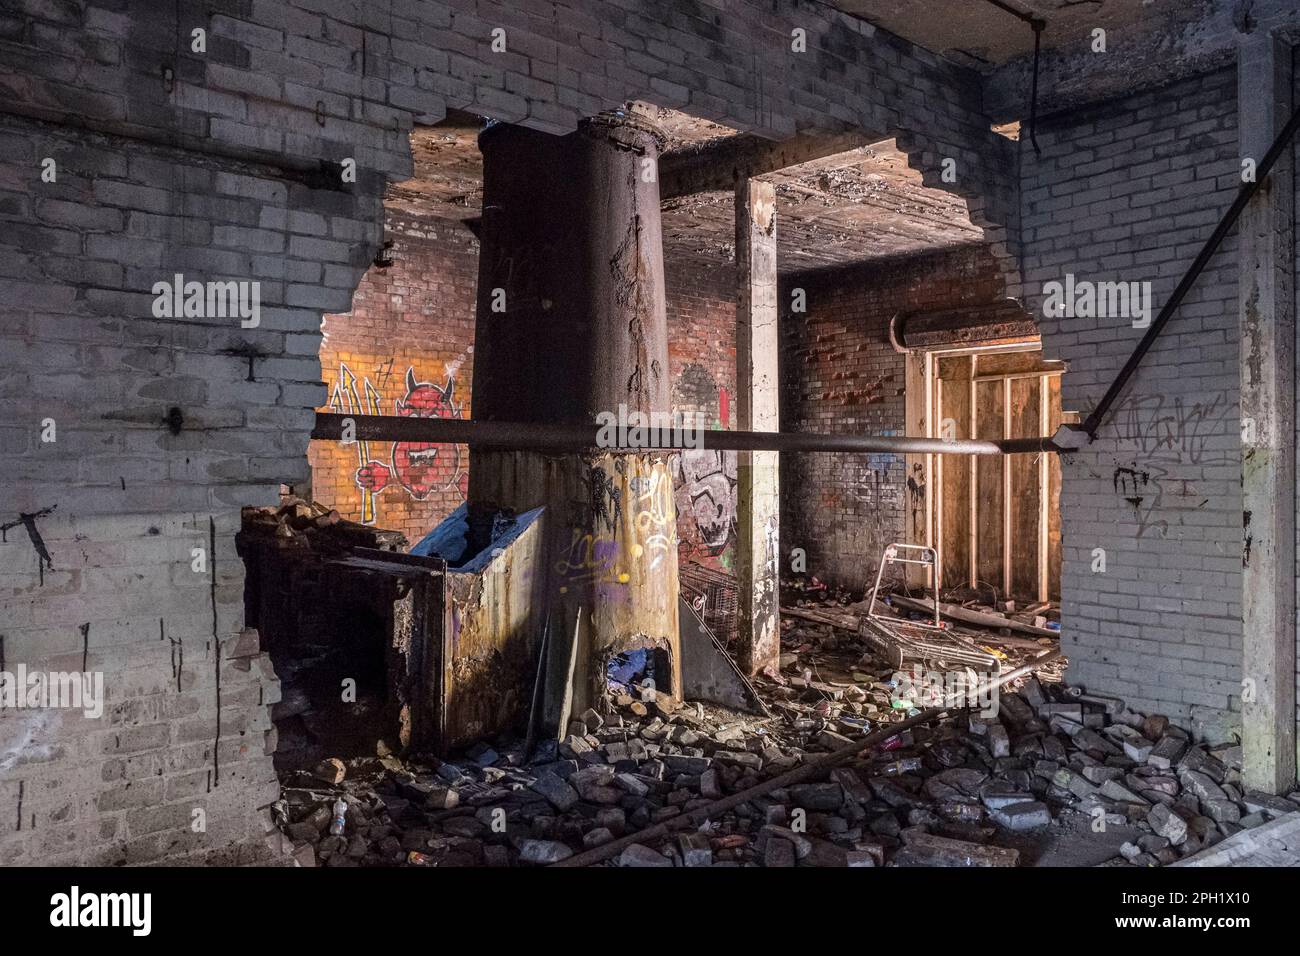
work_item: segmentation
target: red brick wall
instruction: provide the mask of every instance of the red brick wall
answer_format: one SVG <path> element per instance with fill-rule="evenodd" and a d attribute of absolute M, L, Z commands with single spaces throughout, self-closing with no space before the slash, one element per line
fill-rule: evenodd
<path fill-rule="evenodd" d="M 325 316 L 321 352 L 322 376 L 329 390 L 329 410 L 372 412 L 415 415 L 426 417 L 469 417 L 478 250 L 478 242 L 461 223 L 438 219 L 421 219 L 390 210 L 386 226 L 393 266 L 370 268 L 358 288 L 351 313 Z M 413 545 L 465 499 L 469 451 L 463 446 L 381 442 L 346 445 L 336 442 L 312 442 L 309 451 L 314 499 L 337 509 L 345 517 L 404 532 Z"/>
<path fill-rule="evenodd" d="M 887 342 L 887 323 L 895 312 L 945 308 L 993 300 L 1005 294 L 992 257 L 979 246 L 833 272 L 805 273 L 782 280 L 782 429 L 903 434 L 903 363 Z M 394 265 L 369 270 L 355 295 L 352 312 L 325 317 L 321 362 L 332 406 L 344 411 L 376 401 L 379 412 L 469 416 L 478 242 L 461 223 L 390 213 L 387 231 Z M 832 583 L 858 588 L 872 575 L 883 545 L 904 537 L 905 477 L 901 455 L 782 455 L 782 551 L 787 569 L 792 548 L 806 550 L 809 570 Z M 413 544 L 465 499 L 469 455 L 463 446 L 406 447 L 389 442 L 370 444 L 363 464 L 360 446 L 312 442 L 313 496 L 349 518 L 403 531 Z M 670 261 L 666 268 L 671 393 L 674 411 L 704 412 L 707 426 L 735 428 L 735 270 Z M 679 455 L 675 477 L 681 559 L 729 569 L 735 545 L 735 454 L 691 450 Z M 807 313 L 790 315 L 791 290 L 797 286 L 807 290 Z M 370 513 L 364 513 L 367 481 L 375 490 Z M 409 401 L 408 369 L 416 386 Z"/>
<path fill-rule="evenodd" d="M 685 413 L 703 412 L 707 428 L 733 428 L 735 424 L 735 272 L 729 265 L 707 267 L 690 263 L 666 263 L 666 284 L 669 330 L 669 353 L 673 411 Z M 675 495 L 678 514 L 679 560 L 695 560 L 708 566 L 730 568 L 734 554 L 736 502 L 736 453 L 691 449 L 678 456 L 675 465 Z"/>
<path fill-rule="evenodd" d="M 369 411 L 368 382 L 381 414 L 395 414 L 408 394 L 408 368 L 417 384 L 416 402 L 422 413 L 469 418 L 478 243 L 461 223 L 389 212 L 386 236 L 393 241 L 390 268 L 371 267 L 357 290 L 350 313 L 326 316 L 321 354 L 322 376 L 330 391 L 330 409 Z M 350 518 L 405 532 L 413 544 L 465 499 L 469 456 L 463 446 L 396 447 L 390 442 L 372 443 L 366 450 L 364 467 L 359 446 L 328 442 L 311 443 L 312 496 Z M 671 262 L 665 268 L 670 336 L 670 378 L 674 411 L 703 412 L 708 427 L 734 427 L 735 353 L 734 270 Z M 690 450 L 678 462 L 676 483 L 682 558 L 729 567 L 735 539 L 735 455 Z M 429 467 L 420 470 L 413 463 L 434 453 Z M 366 483 L 377 489 L 366 512 Z"/>
<path fill-rule="evenodd" d="M 905 434 L 904 363 L 888 342 L 888 323 L 893 314 L 987 303 L 1005 296 L 1003 280 L 985 246 L 970 246 L 902 259 L 871 263 L 848 270 L 799 274 L 782 279 L 781 430 L 892 435 Z M 783 570 L 789 571 L 792 548 L 804 548 L 809 572 L 834 585 L 860 590 L 872 583 L 882 548 L 905 537 L 906 479 L 903 455 L 834 453 L 781 455 L 781 497 Z M 790 314 L 793 289 L 804 288 L 808 307 L 805 314 Z"/>
<path fill-rule="evenodd" d="M 903 364 L 886 339 L 888 319 L 896 312 L 935 309 L 990 301 L 1003 295 L 1003 284 L 991 256 L 979 246 L 833 272 L 807 273 L 782 279 L 782 429 L 787 430 L 903 434 Z M 393 266 L 371 268 L 359 287 L 350 313 L 325 317 L 321 360 L 332 408 L 369 410 L 372 399 L 382 414 L 414 413 L 469 417 L 478 243 L 461 223 L 390 213 L 388 228 Z M 782 455 L 782 552 L 787 569 L 792 548 L 805 549 L 810 571 L 833 583 L 860 589 L 873 573 L 882 547 L 904 537 L 905 475 L 901 455 Z M 464 446 L 348 445 L 312 442 L 313 496 L 349 518 L 403 531 L 413 544 L 464 500 L 469 458 Z M 704 413 L 708 427 L 735 427 L 735 278 L 733 269 L 669 261 L 666 282 L 670 339 L 669 370 L 674 411 Z M 729 569 L 734 559 L 736 454 L 691 450 L 679 455 L 675 477 L 681 559 Z M 791 291 L 797 286 L 806 289 L 807 313 L 790 315 Z M 364 483 L 376 488 L 367 514 Z"/>

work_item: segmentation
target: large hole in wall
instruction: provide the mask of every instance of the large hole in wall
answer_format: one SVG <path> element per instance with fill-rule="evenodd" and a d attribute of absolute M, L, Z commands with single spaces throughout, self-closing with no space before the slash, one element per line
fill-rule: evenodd
<path fill-rule="evenodd" d="M 478 222 L 481 215 L 482 167 L 476 138 L 485 121 L 474 114 L 451 111 L 443 122 L 414 129 L 410 137 L 415 171 L 411 179 L 390 185 L 385 196 L 384 243 L 354 294 L 351 312 L 324 316 L 320 356 L 328 403 L 320 411 L 422 418 L 469 418 L 473 367 L 476 287 L 479 263 Z M 403 532 L 409 542 L 418 541 L 467 499 L 469 450 L 462 445 L 421 442 L 366 441 L 349 444 L 314 440 L 309 449 L 313 498 L 359 524 Z"/>
<path fill-rule="evenodd" d="M 390 188 L 386 198 L 386 241 L 358 291 L 350 313 L 325 317 L 321 356 L 330 412 L 469 419 L 482 202 L 481 116 L 452 111 L 442 123 L 413 131 L 414 177 Z M 783 430 L 903 433 L 902 373 L 880 373 L 874 349 L 892 358 L 882 321 L 873 326 L 869 288 L 858 299 L 822 297 L 804 277 L 831 272 L 844 276 L 868 260 L 886 261 L 936 248 L 971 245 L 983 238 L 958 196 L 926 187 L 895 142 L 887 139 L 816 157 L 763 176 L 775 185 L 782 324 L 821 340 L 812 318 L 828 323 L 827 342 L 835 346 L 842 325 L 870 325 L 871 341 L 816 349 L 820 360 L 839 364 L 799 398 L 803 406 Z M 735 192 L 730 177 L 662 200 L 673 411 L 704 414 L 708 427 L 736 428 Z M 400 532 L 406 542 L 424 542 L 433 531 L 464 528 L 460 542 L 441 541 L 429 551 L 450 563 L 449 583 L 491 561 L 497 522 L 513 518 L 468 509 L 468 450 L 462 446 L 375 441 L 312 443 L 313 497 L 364 528 Z M 694 448 L 672 457 L 682 588 L 723 638 L 735 642 L 735 585 L 732 576 L 738 516 L 736 454 Z M 782 476 L 783 486 L 806 496 L 814 510 L 852 528 L 852 549 L 820 533 L 786 539 L 812 551 L 812 575 L 837 561 L 850 570 L 854 591 L 869 583 L 882 545 L 905 536 L 880 516 L 902 511 L 906 474 L 900 455 L 853 459 L 851 500 L 831 504 L 822 499 L 837 490 Z M 351 621 L 351 633 L 326 640 L 350 659 L 386 654 L 393 643 L 392 598 L 380 590 L 357 607 L 337 607 L 322 635 L 338 621 Z M 714 123 L 639 103 L 665 131 L 666 154 L 721 157 L 751 139 Z M 332 655 L 301 642 L 287 645 L 285 672 L 310 674 L 302 693 L 347 679 L 330 670 Z M 672 662 L 663 651 L 620 652 L 617 669 L 632 668 L 628 689 L 649 678 L 659 688 L 671 687 Z M 393 696 L 392 663 L 354 669 L 370 677 L 359 691 Z M 786 321 L 795 286 L 809 294 L 808 307 Z M 466 728 L 480 721 L 466 694 L 462 694 Z M 393 716 L 383 709 L 375 735 L 392 732 Z M 451 614 L 446 630 L 455 634 L 472 615 Z M 883 528 L 865 547 L 860 526 Z M 286 695 L 285 713 L 297 705 L 297 692 Z M 816 539 L 827 543 L 823 554 L 813 552 Z"/>
<path fill-rule="evenodd" d="M 640 699 L 648 694 L 653 700 L 653 691 L 666 691 L 672 687 L 671 656 L 666 649 L 652 646 L 628 649 L 611 655 L 606 666 L 607 689 L 615 695 L 624 694 Z"/>
<path fill-rule="evenodd" d="M 388 188 L 385 245 L 359 288 L 350 313 L 325 316 L 321 358 L 330 411 L 427 417 L 470 417 L 474 318 L 478 263 L 477 231 L 482 211 L 482 158 L 476 141 L 485 119 L 453 109 L 442 122 L 412 131 L 413 177 Z M 810 270 L 846 269 L 858 263 L 975 241 L 983 235 L 956 194 L 926 187 L 894 140 L 864 143 L 764 175 L 776 186 L 778 262 L 782 277 Z M 729 175 L 724 185 L 706 177 L 707 185 L 664 197 L 662 208 L 673 411 L 704 414 L 708 427 L 735 428 L 735 195 Z M 389 442 L 339 443 L 313 442 L 309 455 L 313 469 L 311 495 L 353 521 L 400 531 L 416 542 L 468 498 L 468 450 L 463 446 Z M 736 552 L 736 453 L 693 448 L 673 457 L 679 560 L 730 572 Z M 753 148 L 753 138 L 706 119 L 642 102 L 626 107 L 645 113 L 667 137 L 662 168 L 685 156 L 733 170 L 732 150 Z M 870 404 L 878 400 L 867 382 L 831 393 L 832 408 L 859 427 L 901 432 L 901 423 L 880 423 Z M 809 426 L 827 430 L 822 412 L 810 417 Z"/>

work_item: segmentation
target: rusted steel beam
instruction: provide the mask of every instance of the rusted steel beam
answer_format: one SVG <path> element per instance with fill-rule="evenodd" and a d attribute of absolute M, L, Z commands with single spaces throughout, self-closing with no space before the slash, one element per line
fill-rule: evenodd
<path fill-rule="evenodd" d="M 1039 333 L 1034 319 L 1017 300 L 1006 298 L 1001 301 L 985 305 L 930 312 L 897 313 L 892 317 L 889 327 L 890 342 L 895 351 L 930 350 L 1020 342 L 1039 341 Z"/>
<path fill-rule="evenodd" d="M 735 451 L 846 452 L 912 454 L 993 455 L 1068 452 L 1047 437 L 994 440 L 950 440 L 908 437 L 841 434 L 675 429 L 648 429 L 645 443 L 612 446 L 609 450 L 624 451 L 668 450 L 695 447 Z M 516 449 L 591 450 L 599 447 L 597 425 L 504 422 L 394 416 L 351 415 L 318 412 L 311 438 L 321 440 L 342 440 L 345 420 L 351 422 L 353 440 L 445 443 Z"/>

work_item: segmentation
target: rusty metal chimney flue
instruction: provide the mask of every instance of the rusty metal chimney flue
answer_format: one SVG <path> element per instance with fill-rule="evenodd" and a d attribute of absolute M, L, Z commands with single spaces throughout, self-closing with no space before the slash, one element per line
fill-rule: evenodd
<path fill-rule="evenodd" d="M 618 110 L 585 120 L 575 132 L 561 138 L 501 123 L 486 129 L 479 139 L 484 158 L 484 208 L 477 308 L 473 405 L 474 418 L 492 421 L 594 423 L 598 414 L 669 413 L 667 327 L 657 165 L 664 138 L 654 126 L 639 115 Z M 589 707 L 605 693 L 605 665 L 613 655 L 643 649 L 667 654 L 669 677 L 656 673 L 657 690 L 681 697 L 677 609 L 677 539 L 670 452 L 607 450 L 561 456 L 540 450 L 471 450 L 470 504 L 506 507 L 521 511 L 544 505 L 549 641 L 546 664 L 546 719 L 562 735 L 569 716 Z"/>

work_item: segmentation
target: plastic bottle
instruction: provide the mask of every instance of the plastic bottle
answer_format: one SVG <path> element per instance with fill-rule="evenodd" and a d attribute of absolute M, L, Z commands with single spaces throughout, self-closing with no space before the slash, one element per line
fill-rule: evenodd
<path fill-rule="evenodd" d="M 333 805 L 333 810 L 334 816 L 330 828 L 330 833 L 335 836 L 340 836 L 344 833 L 347 804 L 340 796 Z"/>
<path fill-rule="evenodd" d="M 895 776 L 921 769 L 923 765 L 921 757 L 909 757 L 872 767 L 876 773 L 883 776 Z"/>

